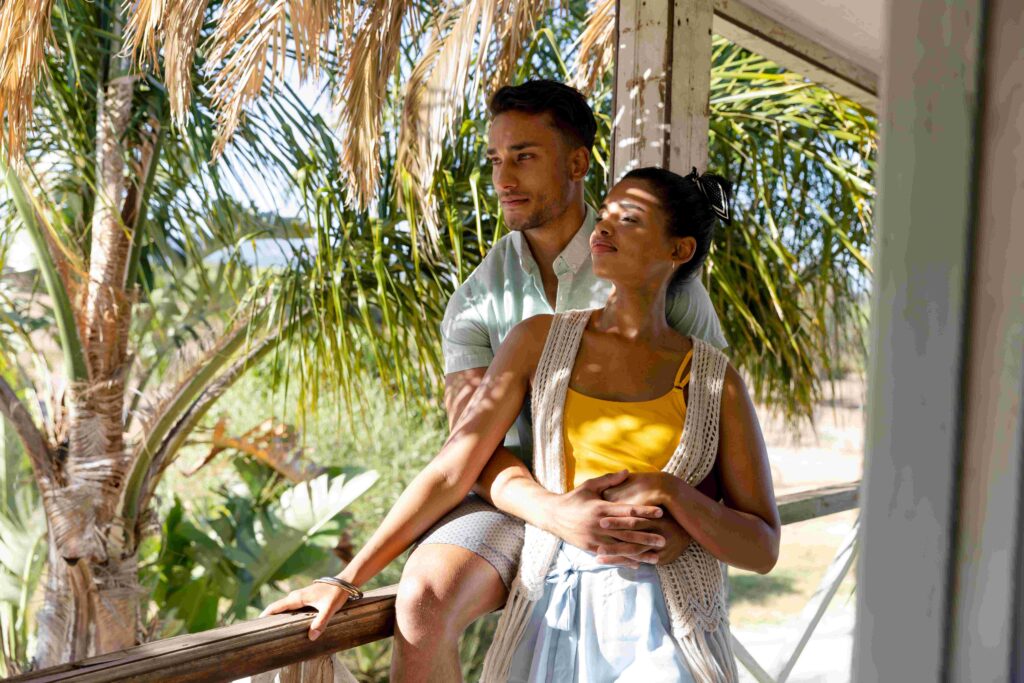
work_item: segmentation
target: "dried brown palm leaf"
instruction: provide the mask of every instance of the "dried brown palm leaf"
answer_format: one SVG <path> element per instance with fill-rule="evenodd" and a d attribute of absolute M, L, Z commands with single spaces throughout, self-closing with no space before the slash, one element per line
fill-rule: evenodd
<path fill-rule="evenodd" d="M 258 0 L 228 0 L 214 35 L 210 57 L 211 64 L 224 64 L 215 75 L 211 90 L 213 101 L 218 113 L 218 128 L 213 151 L 215 157 L 221 154 L 238 125 L 243 107 L 260 94 L 268 64 L 268 55 L 271 49 L 284 41 L 276 36 L 286 32 L 286 3 L 282 0 L 275 2 L 268 8 Z M 275 55 L 273 61 L 275 65 L 279 62 Z"/>
<path fill-rule="evenodd" d="M 341 3 L 321 0 L 293 0 L 289 4 L 289 15 L 294 43 L 295 56 L 300 78 L 318 74 L 321 66 L 321 56 L 326 48 L 331 28 L 337 17 Z"/>
<path fill-rule="evenodd" d="M 376 192 L 380 174 L 380 158 L 379 153 L 381 121 L 386 100 L 388 80 L 393 72 L 399 55 L 400 37 L 403 20 L 408 4 L 407 0 L 383 0 L 379 5 L 365 13 L 363 24 L 355 31 L 355 39 L 347 53 L 347 69 L 341 88 L 335 101 L 344 144 L 339 161 L 342 173 L 348 178 L 353 196 L 358 206 L 364 209 Z"/>
<path fill-rule="evenodd" d="M 178 0 L 170 4 L 167 15 L 166 33 L 164 40 L 164 60 L 165 80 L 168 92 L 172 117 L 176 125 L 183 127 L 186 113 L 191 103 L 192 89 L 191 74 L 200 31 L 209 0 Z"/>
<path fill-rule="evenodd" d="M 21 159 L 24 151 L 24 138 L 32 120 L 34 91 L 43 69 L 46 44 L 51 40 L 51 22 L 52 0 L 6 0 L 0 4 L 0 119 L 8 155 L 15 160 Z"/>
<path fill-rule="evenodd" d="M 404 206 L 408 214 L 420 216 L 429 244 L 436 244 L 439 236 L 435 202 L 430 191 L 434 174 L 441 157 L 444 141 L 450 134 L 455 123 L 460 120 L 465 102 L 476 97 L 475 89 L 483 67 L 484 53 L 490 38 L 492 19 L 498 10 L 498 0 L 468 0 L 459 7 L 450 2 L 436 26 L 431 40 L 421 60 L 414 69 L 407 84 L 403 106 L 401 128 L 396 156 L 397 182 L 406 185 L 397 193 L 404 203 L 412 201 L 416 207 Z M 476 74 L 471 87 L 467 88 L 477 31 L 480 25 L 483 29 L 476 65 Z"/>
<path fill-rule="evenodd" d="M 530 40 L 537 23 L 550 7 L 550 0 L 502 0 L 496 12 L 496 26 L 499 42 L 498 51 L 492 63 L 492 77 L 488 89 L 493 91 L 509 82 L 514 74 L 526 43 Z"/>
<path fill-rule="evenodd" d="M 157 64 L 160 36 L 165 24 L 165 14 L 168 10 L 166 0 L 126 0 L 123 10 L 128 19 L 125 28 L 124 41 L 125 49 L 132 55 L 136 62 L 147 61 L 151 64 Z"/>
<path fill-rule="evenodd" d="M 300 442 L 299 434 L 294 426 L 269 418 L 238 436 L 232 436 L 227 433 L 227 417 L 221 417 L 214 426 L 210 442 L 211 449 L 199 464 L 182 472 L 189 478 L 208 464 L 220 453 L 229 450 L 234 450 L 247 455 L 261 462 L 292 482 L 297 483 L 311 479 L 326 471 L 309 460 L 306 456 L 306 450 Z"/>
<path fill-rule="evenodd" d="M 176 125 L 183 127 L 186 113 L 191 103 L 192 91 L 191 75 L 199 37 L 208 5 L 208 0 L 127 0 L 124 10 L 129 18 L 125 32 L 125 52 L 130 53 L 136 63 L 147 62 L 155 68 L 158 61 L 158 53 L 162 45 L 164 56 L 165 81 L 170 101 L 172 117 Z"/>
<path fill-rule="evenodd" d="M 591 93 L 600 78 L 607 72 L 614 60 L 614 45 L 616 0 L 598 0 L 587 19 L 585 27 L 578 40 L 579 49 L 576 56 L 575 73 L 572 85 L 585 93 Z"/>
<path fill-rule="evenodd" d="M 326 42 L 339 4 L 330 0 L 274 0 L 228 0 L 214 34 L 209 62 L 222 65 L 216 73 L 211 89 L 214 105 L 218 112 L 218 129 L 213 151 L 215 157 L 222 153 L 238 125 L 244 107 L 260 95 L 269 66 L 272 78 L 283 76 L 289 49 L 294 50 L 294 63 L 301 79 L 318 72 L 320 64 L 320 49 Z"/>

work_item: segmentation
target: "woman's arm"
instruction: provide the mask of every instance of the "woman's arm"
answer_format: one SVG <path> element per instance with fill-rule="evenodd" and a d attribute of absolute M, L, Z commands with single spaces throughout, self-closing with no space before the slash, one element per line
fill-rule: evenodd
<path fill-rule="evenodd" d="M 641 501 L 662 505 L 700 545 L 717 558 L 731 565 L 765 574 L 773 568 L 778 558 L 781 525 L 775 501 L 765 445 L 753 406 L 742 380 L 730 365 L 726 374 L 722 397 L 717 465 L 720 470 L 723 500 L 718 502 L 676 477 L 663 473 L 635 474 L 623 485 L 606 493 L 606 498 L 618 501 Z M 606 528 L 628 528 L 613 517 L 601 521 Z M 601 554 L 617 554 L 614 547 L 602 548 Z"/>
<path fill-rule="evenodd" d="M 513 329 L 498 351 L 484 378 L 438 455 L 421 471 L 404 491 L 369 540 L 338 577 L 358 586 L 370 580 L 467 495 L 491 455 L 513 423 L 522 405 L 528 385 L 546 336 L 546 326 L 541 335 L 539 327 L 545 322 L 531 319 Z M 314 584 L 290 594 L 268 606 L 260 616 L 311 606 L 320 612 L 310 625 L 310 639 L 318 637 L 327 621 L 345 602 L 347 595 L 339 588 L 325 584 Z"/>

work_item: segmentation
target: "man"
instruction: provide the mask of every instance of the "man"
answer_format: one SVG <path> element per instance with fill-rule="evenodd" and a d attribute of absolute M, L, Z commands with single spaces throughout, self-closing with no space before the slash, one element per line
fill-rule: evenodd
<path fill-rule="evenodd" d="M 584 183 L 596 130 L 593 114 L 582 95 L 566 85 L 550 81 L 533 81 L 499 90 L 490 103 L 491 122 L 487 155 L 493 170 L 492 181 L 510 234 L 500 240 L 451 298 L 441 327 L 445 362 L 445 402 L 450 427 L 457 422 L 504 337 L 515 324 L 536 314 L 603 306 L 611 287 L 593 276 L 588 241 L 597 217 L 584 200 Z M 621 475 L 607 475 L 559 497 L 538 486 L 524 462 L 530 462 L 531 436 L 527 407 L 481 476 L 478 492 L 426 534 L 406 564 L 397 598 L 392 681 L 459 681 L 458 639 L 470 622 L 502 606 L 515 571 L 522 540 L 522 523 L 481 500 L 490 497 L 498 507 L 571 543 L 601 552 L 621 563 L 670 562 L 680 554 L 690 539 L 675 521 L 635 519 L 634 531 L 608 531 L 599 527 L 602 517 L 631 515 L 629 507 L 604 502 L 602 491 L 623 481 Z M 667 318 L 681 333 L 699 336 L 720 348 L 726 346 L 716 314 L 700 281 L 692 281 L 668 302 Z"/>

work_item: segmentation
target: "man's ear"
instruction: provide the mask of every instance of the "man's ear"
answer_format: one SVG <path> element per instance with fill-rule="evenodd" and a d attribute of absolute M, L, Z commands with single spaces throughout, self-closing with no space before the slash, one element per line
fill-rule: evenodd
<path fill-rule="evenodd" d="M 695 238 L 689 236 L 676 239 L 672 255 L 673 260 L 678 264 L 686 263 L 692 259 L 696 249 L 697 244 Z"/>
<path fill-rule="evenodd" d="M 584 147 L 581 146 L 576 148 L 570 153 L 569 160 L 569 166 L 570 176 L 573 181 L 582 180 L 586 175 L 590 167 L 590 152 Z"/>

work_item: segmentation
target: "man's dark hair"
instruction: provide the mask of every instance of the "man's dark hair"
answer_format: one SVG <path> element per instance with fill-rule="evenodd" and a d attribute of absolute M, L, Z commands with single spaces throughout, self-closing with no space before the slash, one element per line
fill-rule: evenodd
<path fill-rule="evenodd" d="M 492 119 L 499 114 L 512 111 L 534 114 L 548 113 L 555 127 L 566 136 L 574 147 L 584 146 L 589 152 L 593 147 L 597 127 L 593 113 L 584 96 L 576 89 L 556 81 L 544 79 L 528 81 L 518 85 L 501 87 L 491 98 L 489 108 Z"/>

